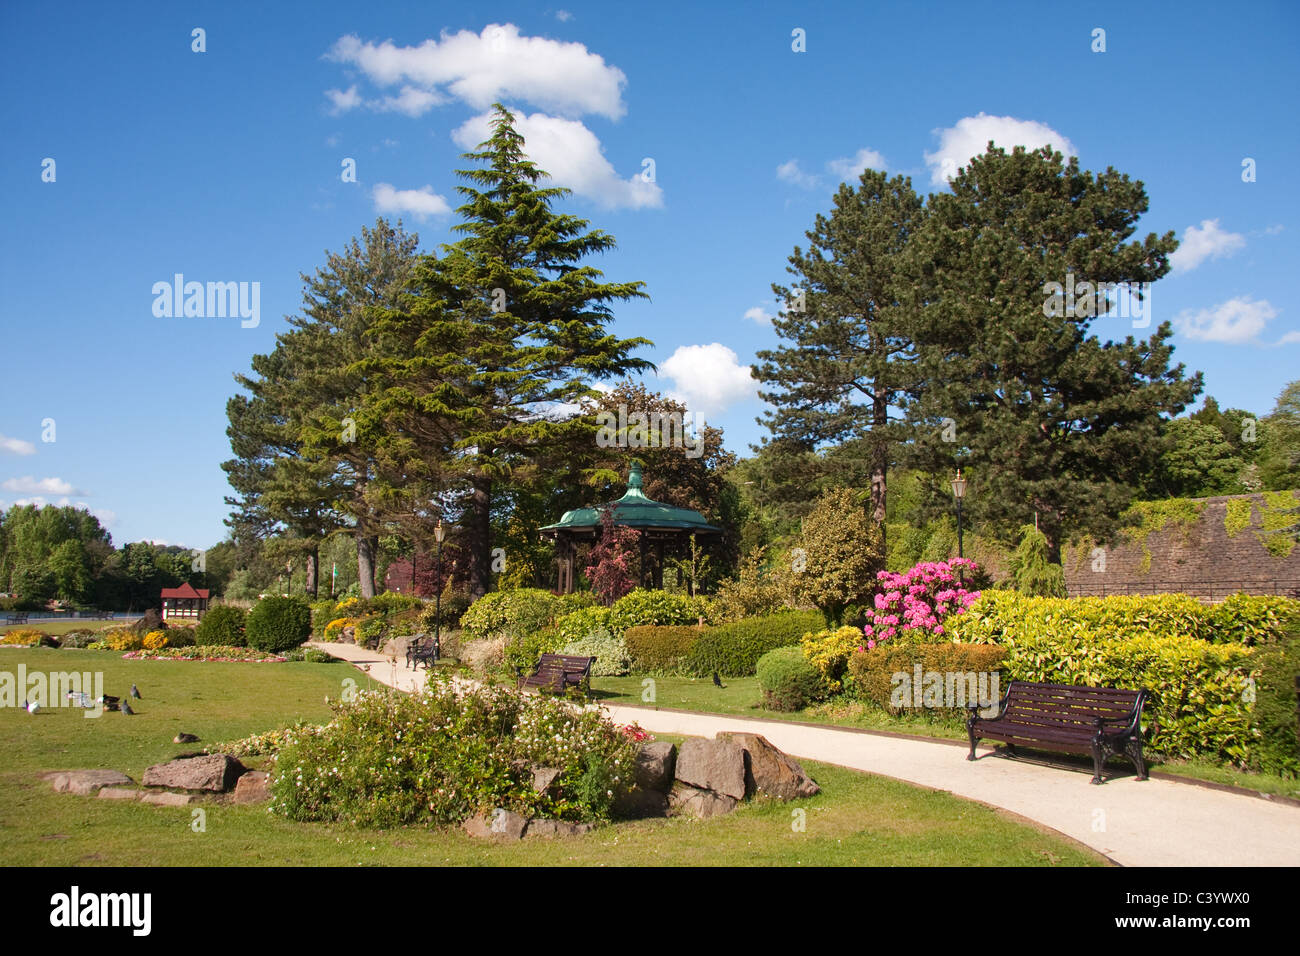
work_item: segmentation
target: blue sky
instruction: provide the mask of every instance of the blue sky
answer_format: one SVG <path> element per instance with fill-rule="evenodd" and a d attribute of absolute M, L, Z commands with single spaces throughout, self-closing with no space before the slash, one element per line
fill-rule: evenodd
<path fill-rule="evenodd" d="M 764 318 L 775 310 L 770 286 L 839 182 L 867 164 L 910 175 L 919 192 L 943 190 L 943 174 L 993 138 L 1001 145 L 1067 144 L 1086 169 L 1113 167 L 1145 183 L 1152 205 L 1138 233 L 1174 231 L 1186 242 L 1174 273 L 1152 288 L 1152 318 L 1176 323 L 1176 360 L 1205 373 L 1207 390 L 1224 404 L 1267 414 L 1283 384 L 1300 376 L 1300 313 L 1287 294 L 1300 250 L 1297 99 L 1300 8 L 1291 3 L 993 4 L 589 4 L 564 0 L 562 4 L 306 3 L 8 3 L 0 6 L 0 129 L 0 342 L 4 386 L 0 412 L 0 501 L 80 502 L 102 516 L 117 543 L 145 539 L 205 548 L 224 537 L 225 403 L 253 353 L 269 351 L 301 301 L 301 278 L 381 214 L 403 218 L 427 250 L 450 238 L 460 157 L 496 98 L 517 110 L 537 161 L 576 193 L 566 207 L 617 237 L 619 248 L 598 262 L 612 281 L 644 280 L 652 300 L 619 308 L 616 333 L 653 339 L 651 386 L 683 397 L 742 454 L 764 434 L 748 365 L 777 339 Z M 258 283 L 260 319 L 155 315 L 153 286 L 180 273 L 191 281 Z M 1113 318 L 1094 327 L 1104 337 L 1132 331 Z M 343 182 L 342 163 L 355 159 L 357 182 Z M 1242 182 L 1244 159 L 1255 160 L 1255 182 Z M 1105 52 L 1093 52 L 1095 28 L 1105 30 Z M 202 28 L 205 52 L 194 52 L 193 29 Z"/>

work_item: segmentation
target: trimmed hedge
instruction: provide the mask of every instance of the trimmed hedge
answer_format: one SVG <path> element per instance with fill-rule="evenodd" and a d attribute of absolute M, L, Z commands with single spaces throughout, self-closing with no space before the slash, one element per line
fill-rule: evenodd
<path fill-rule="evenodd" d="M 632 670 L 637 673 L 666 674 L 677 674 L 683 671 L 688 657 L 703 632 L 698 627 L 672 626 L 642 626 L 629 628 L 623 635 L 631 660 Z"/>
<path fill-rule="evenodd" d="M 916 710 L 911 693 L 904 695 L 905 706 L 896 706 L 895 689 L 904 686 L 909 686 L 914 681 L 916 664 L 920 664 L 923 672 L 990 674 L 986 686 L 992 691 L 991 674 L 998 673 L 998 697 L 1005 692 L 1005 680 L 1002 670 L 1008 649 L 994 645 L 952 644 L 887 643 L 870 650 L 855 650 L 848 660 L 848 683 L 858 697 L 876 704 L 894 715 Z M 926 706 L 921 712 L 928 716 L 943 717 L 962 716 L 964 711 L 959 707 L 949 708 Z M 901 673 L 908 676 L 908 685 L 897 682 L 894 676 Z"/>
<path fill-rule="evenodd" d="M 311 610 L 307 603 L 301 599 L 272 596 L 262 600 L 252 608 L 245 619 L 245 635 L 248 646 L 265 652 L 275 653 L 299 646 L 311 636 Z"/>
<path fill-rule="evenodd" d="M 1160 637 L 1188 637 L 1218 644 L 1274 644 L 1300 616 L 1300 600 L 1268 596 L 1235 595 L 1219 605 L 1207 605 L 1189 596 L 1178 594 L 1068 599 L 1029 597 L 1009 590 L 986 591 L 965 613 L 945 618 L 945 630 L 955 643 L 986 643 L 1013 644 L 1022 638 L 1049 634 L 1063 638 L 1101 640 L 1128 638 L 1144 635 Z"/>
<path fill-rule="evenodd" d="M 797 645 L 805 634 L 820 628 L 824 621 L 822 612 L 790 610 L 703 629 L 689 654 L 684 666 L 696 676 L 708 676 L 715 672 L 726 677 L 742 677 L 755 675 L 759 658 L 777 647 Z"/>
<path fill-rule="evenodd" d="M 763 655 L 757 663 L 756 672 L 766 708 L 783 711 L 800 710 L 825 697 L 828 690 L 821 676 L 799 647 L 788 646 L 774 649 Z"/>
<path fill-rule="evenodd" d="M 1256 696 L 1254 707 L 1254 724 L 1260 735 L 1257 751 L 1251 763 L 1253 767 L 1264 772 L 1294 777 L 1300 775 L 1300 740 L 1297 736 L 1297 696 L 1295 680 L 1300 673 L 1300 627 L 1279 645 L 1264 648 L 1257 652 L 1255 662 L 1258 669 Z"/>
<path fill-rule="evenodd" d="M 194 644 L 201 646 L 243 646 L 247 643 L 245 637 L 246 615 L 242 608 L 230 605 L 217 605 L 206 612 L 193 632 Z"/>

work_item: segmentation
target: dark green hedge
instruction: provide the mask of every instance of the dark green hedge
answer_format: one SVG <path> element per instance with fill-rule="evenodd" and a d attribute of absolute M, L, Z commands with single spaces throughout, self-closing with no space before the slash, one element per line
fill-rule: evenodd
<path fill-rule="evenodd" d="M 699 638 L 691 649 L 684 666 L 695 676 L 708 676 L 715 672 L 727 677 L 742 677 L 755 675 L 758 660 L 769 651 L 779 647 L 798 645 L 803 634 L 819 630 L 825 624 L 821 612 L 792 610 L 742 620 L 738 622 L 712 627 L 699 632 Z"/>

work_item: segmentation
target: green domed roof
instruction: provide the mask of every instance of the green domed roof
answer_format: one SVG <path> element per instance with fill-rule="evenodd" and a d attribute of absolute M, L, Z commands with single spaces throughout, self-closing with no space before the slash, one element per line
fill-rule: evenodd
<path fill-rule="evenodd" d="M 704 534 L 720 533 L 721 529 L 708 523 L 698 511 L 673 506 L 650 499 L 643 494 L 640 464 L 634 461 L 630 467 L 627 491 L 623 497 L 613 503 L 615 524 L 635 528 L 691 532 Z M 539 529 L 542 533 L 569 530 L 586 530 L 600 526 L 600 509 L 591 507 L 567 511 L 559 522 Z"/>

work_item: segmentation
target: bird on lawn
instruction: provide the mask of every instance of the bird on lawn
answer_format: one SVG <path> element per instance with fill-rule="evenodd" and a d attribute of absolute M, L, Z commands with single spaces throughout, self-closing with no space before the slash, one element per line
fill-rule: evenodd
<path fill-rule="evenodd" d="M 127 715 L 133 715 L 134 711 L 130 707 L 129 703 L 125 701 L 122 701 L 119 706 L 120 712 Z"/>
<path fill-rule="evenodd" d="M 725 688 L 726 685 L 721 682 L 718 672 L 715 670 L 712 675 L 712 678 L 714 685 L 720 688 Z"/>
<path fill-rule="evenodd" d="M 141 699 L 141 696 L 137 686 L 134 684 L 132 684 L 130 690 L 130 697 L 137 699 Z"/>
<path fill-rule="evenodd" d="M 30 714 L 36 714 L 40 708 L 40 704 L 36 702 L 30 702 L 25 699 L 24 704 L 24 709 Z"/>

